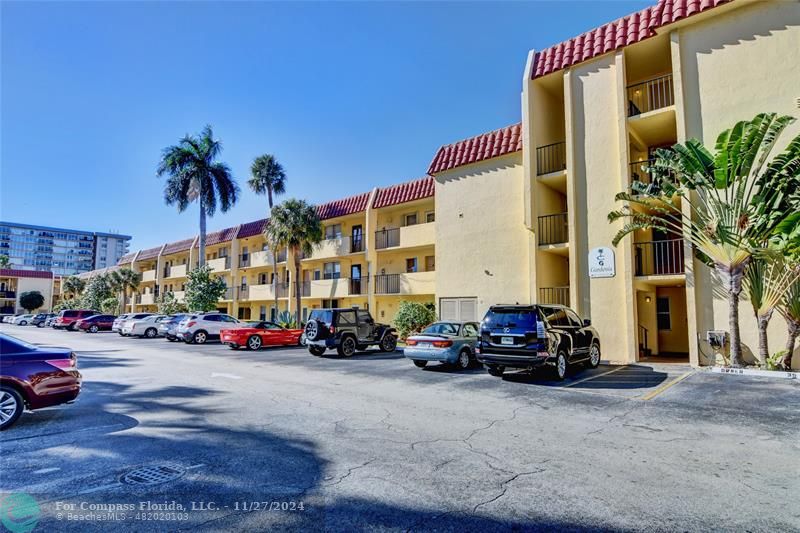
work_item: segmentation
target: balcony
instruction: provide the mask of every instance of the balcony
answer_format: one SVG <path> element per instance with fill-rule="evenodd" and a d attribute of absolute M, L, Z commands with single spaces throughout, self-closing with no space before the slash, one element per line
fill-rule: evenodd
<path fill-rule="evenodd" d="M 339 278 L 337 279 L 327 279 L 306 281 L 302 283 L 301 291 L 302 297 L 307 297 L 321 299 L 330 299 L 346 297 L 350 295 L 350 280 L 347 278 Z"/>
<path fill-rule="evenodd" d="M 136 303 L 142 305 L 153 305 L 155 301 L 155 295 L 152 293 L 145 293 L 147 294 L 142 294 L 137 297 Z"/>
<path fill-rule="evenodd" d="M 263 267 L 272 266 L 274 262 L 273 259 L 273 254 L 267 250 L 263 250 L 240 256 L 239 266 L 242 268 L 253 267 Z"/>
<path fill-rule="evenodd" d="M 228 301 L 233 300 L 234 294 L 236 292 L 234 287 L 228 287 L 220 298 L 221 301 Z"/>
<path fill-rule="evenodd" d="M 156 280 L 156 271 L 157 270 L 153 269 L 151 270 L 147 270 L 142 272 L 142 282 L 151 282 Z"/>
<path fill-rule="evenodd" d="M 172 293 L 177 303 L 185 303 L 185 291 L 173 291 Z"/>
<path fill-rule="evenodd" d="M 16 291 L 8 290 L 4 291 L 0 291 L 0 299 L 16 299 Z"/>
<path fill-rule="evenodd" d="M 674 105 L 674 100 L 673 79 L 672 74 L 667 74 L 653 79 L 632 85 L 627 87 L 628 105 L 628 116 L 633 117 L 637 116 Z"/>
<path fill-rule="evenodd" d="M 402 295 L 418 295 L 435 294 L 435 271 L 423 272 L 396 274 L 384 274 L 375 276 L 375 295 L 381 295 L 397 294 Z"/>
<path fill-rule="evenodd" d="M 284 249 L 278 252 L 277 257 L 277 262 L 279 263 L 288 261 L 287 260 L 288 250 Z"/>
<path fill-rule="evenodd" d="M 324 259 L 338 257 L 351 253 L 351 240 L 349 236 L 344 236 L 335 238 L 323 240 L 315 247 L 310 257 L 304 259 Z"/>
<path fill-rule="evenodd" d="M 557 214 L 538 216 L 538 243 L 540 246 L 545 245 L 551 245 L 567 243 L 569 238 L 567 213 L 559 213 Z"/>
<path fill-rule="evenodd" d="M 541 146 L 536 148 L 537 171 L 537 175 L 543 175 L 566 170 L 566 143 L 563 141 L 557 143 Z"/>
<path fill-rule="evenodd" d="M 684 239 L 679 239 L 666 240 L 634 243 L 635 263 L 635 276 L 659 276 L 680 275 L 684 274 Z"/>
<path fill-rule="evenodd" d="M 241 299 L 254 301 L 259 300 L 274 300 L 275 296 L 275 287 L 271 284 L 262 284 L 258 285 L 252 285 L 248 287 L 247 291 L 240 291 Z"/>
<path fill-rule="evenodd" d="M 376 232 L 376 249 L 380 250 L 384 249 L 401 247 L 408 248 L 427 246 L 435 244 L 435 222 L 429 222 L 420 224 L 382 230 Z"/>
<path fill-rule="evenodd" d="M 222 257 L 215 259 L 207 260 L 206 264 L 211 268 L 211 272 L 221 272 L 230 269 L 230 257 Z"/>
<path fill-rule="evenodd" d="M 568 286 L 563 286 L 561 287 L 545 287 L 539 288 L 539 304 L 545 304 L 570 306 L 570 290 Z"/>
<path fill-rule="evenodd" d="M 357 295 L 365 295 L 368 293 L 368 289 L 369 281 L 367 276 L 360 278 L 350 278 L 348 285 L 348 292 L 350 296 Z"/>
<path fill-rule="evenodd" d="M 166 269 L 165 270 L 165 278 L 171 278 L 186 277 L 187 273 L 187 265 L 183 264 L 184 265 L 178 265 L 172 266 Z"/>
<path fill-rule="evenodd" d="M 289 297 L 289 283 L 278 283 L 277 288 L 278 298 L 285 298 Z"/>

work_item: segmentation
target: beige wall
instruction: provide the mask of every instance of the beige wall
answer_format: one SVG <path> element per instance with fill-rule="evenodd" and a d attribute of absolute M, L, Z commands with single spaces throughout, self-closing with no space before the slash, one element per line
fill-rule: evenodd
<path fill-rule="evenodd" d="M 800 94 L 800 5 L 797 1 L 759 2 L 704 19 L 704 23 L 682 27 L 677 34 L 683 84 L 683 119 L 686 137 L 696 137 L 712 148 L 719 132 L 732 126 L 737 120 L 748 120 L 760 112 L 774 112 L 800 117 L 796 102 Z M 695 260 L 695 281 L 697 288 L 695 311 L 698 317 L 697 330 L 701 332 L 710 329 L 728 330 L 728 306 L 721 294 L 715 294 L 712 274 Z M 757 352 L 757 330 L 750 303 L 744 300 L 740 307 L 740 326 L 746 353 Z M 786 328 L 782 319 L 777 315 L 771 322 L 769 330 L 770 351 L 774 353 L 785 346 Z M 783 135 L 783 145 L 800 132 L 800 122 L 794 122 Z M 800 369 L 800 357 L 794 357 L 794 367 Z"/>
<path fill-rule="evenodd" d="M 689 352 L 688 323 L 686 309 L 686 290 L 682 287 L 658 287 L 656 296 L 669 298 L 670 304 L 670 323 L 671 329 L 657 332 L 659 352 L 685 353 Z M 654 310 L 655 308 L 655 298 L 652 302 Z"/>
<path fill-rule="evenodd" d="M 11 278 L 16 284 L 16 295 L 15 310 L 18 312 L 27 312 L 20 306 L 20 298 L 23 292 L 36 291 L 41 293 L 44 299 L 44 305 L 36 311 L 41 312 L 50 312 L 52 304 L 52 299 L 53 279 L 27 278 Z"/>
<path fill-rule="evenodd" d="M 458 168 L 436 176 L 436 263 L 438 272 L 436 280 L 436 301 L 444 297 L 477 297 L 477 314 L 481 318 L 490 305 L 501 303 L 529 303 L 530 286 L 529 255 L 532 251 L 532 235 L 524 226 L 524 187 L 521 154 L 518 153 Z"/>

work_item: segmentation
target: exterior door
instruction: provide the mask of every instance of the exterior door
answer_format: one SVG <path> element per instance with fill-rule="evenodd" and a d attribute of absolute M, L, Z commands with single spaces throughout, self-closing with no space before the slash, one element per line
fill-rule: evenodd
<path fill-rule="evenodd" d="M 351 253 L 354 253 L 363 251 L 363 230 L 361 225 L 355 225 L 352 229 Z"/>
<path fill-rule="evenodd" d="M 353 294 L 361 294 L 361 264 L 355 264 L 351 265 L 350 284 L 351 282 L 350 293 Z"/>

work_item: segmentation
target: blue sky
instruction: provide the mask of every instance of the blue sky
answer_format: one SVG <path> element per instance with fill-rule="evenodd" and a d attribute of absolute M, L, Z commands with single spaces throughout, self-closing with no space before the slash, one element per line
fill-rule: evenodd
<path fill-rule="evenodd" d="M 266 200 L 251 193 L 245 185 L 252 159 L 263 152 L 276 155 L 288 172 L 288 196 L 319 203 L 422 176 L 439 145 L 519 121 L 521 80 L 527 50 L 543 48 L 655 2 L 588 2 L 444 3 L 95 2 L 2 2 L 2 51 L 0 169 L 0 220 L 101 231 L 115 230 L 133 236 L 133 248 L 142 248 L 195 235 L 199 209 L 194 205 L 183 213 L 163 203 L 163 182 L 154 175 L 161 149 L 209 122 L 225 147 L 221 158 L 230 165 L 243 191 L 239 203 L 226 214 L 217 213 L 208 225 L 213 230 L 264 217 Z"/>

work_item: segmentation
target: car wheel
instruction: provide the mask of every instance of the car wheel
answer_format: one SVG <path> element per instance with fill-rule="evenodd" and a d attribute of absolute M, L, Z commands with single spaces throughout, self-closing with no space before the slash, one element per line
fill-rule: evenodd
<path fill-rule="evenodd" d="M 45 326 L 43 322 L 41 322 L 37 324 L 37 327 L 40 328 L 44 328 Z"/>
<path fill-rule="evenodd" d="M 419 368 L 423 368 L 427 365 L 427 361 L 423 360 L 413 360 L 414 365 Z"/>
<path fill-rule="evenodd" d="M 555 369 L 555 373 L 558 380 L 564 380 L 566 376 L 568 368 L 568 364 L 566 355 L 564 351 L 560 350 L 557 355 L 556 360 Z"/>
<path fill-rule="evenodd" d="M 458 370 L 465 370 L 469 368 L 471 364 L 471 359 L 469 350 L 465 349 L 462 349 L 458 356 L 458 357 L 454 365 Z"/>
<path fill-rule="evenodd" d="M 487 367 L 487 372 L 491 375 L 496 377 L 500 377 L 504 374 L 505 367 L 498 365 L 491 365 Z"/>
<path fill-rule="evenodd" d="M 206 332 L 201 330 L 196 332 L 195 333 L 192 338 L 192 341 L 197 344 L 204 344 L 207 340 L 207 334 Z"/>
<path fill-rule="evenodd" d="M 6 429 L 15 423 L 24 410 L 24 404 L 22 396 L 13 388 L 5 386 L 0 386 L 0 430 Z"/>
<path fill-rule="evenodd" d="M 346 357 L 350 357 L 357 351 L 357 346 L 356 339 L 349 335 L 343 338 L 338 346 L 337 351 L 340 356 Z"/>
<path fill-rule="evenodd" d="M 323 324 L 317 320 L 313 319 L 308 321 L 305 328 L 305 334 L 308 340 L 314 341 L 323 339 L 326 337 L 327 327 Z"/>
<path fill-rule="evenodd" d="M 597 368 L 600 362 L 601 357 L 601 353 L 600 348 L 598 343 L 593 342 L 590 348 L 589 353 L 589 359 L 587 365 L 590 368 Z"/>
<path fill-rule="evenodd" d="M 70 331 L 76 331 L 76 327 L 74 323 L 72 324 L 71 324 L 66 328 Z"/>
<path fill-rule="evenodd" d="M 247 345 L 248 349 L 253 350 L 259 350 L 262 346 L 262 339 L 257 335 L 251 335 L 247 341 Z"/>
<path fill-rule="evenodd" d="M 305 333 L 302 333 L 299 338 L 298 341 L 298 346 L 305 346 L 307 345 L 307 341 Z"/>
<path fill-rule="evenodd" d="M 96 333 L 100 330 L 99 329 L 97 325 L 92 325 L 91 327 L 90 325 L 89 331 L 92 333 Z"/>
<path fill-rule="evenodd" d="M 157 331 L 156 329 L 151 327 L 146 329 L 144 335 L 146 338 L 150 338 L 151 339 L 156 337 L 157 335 Z"/>
<path fill-rule="evenodd" d="M 27 324 L 27 321 L 24 321 L 24 320 L 20 322 L 19 325 L 24 326 L 28 325 Z"/>
<path fill-rule="evenodd" d="M 322 347 L 316 346 L 309 346 L 309 351 L 312 355 L 317 356 L 321 356 L 325 353 L 326 349 Z"/>
<path fill-rule="evenodd" d="M 386 352 L 391 352 L 395 351 L 397 344 L 397 338 L 393 335 L 386 335 L 381 341 L 379 346 L 381 351 Z"/>

